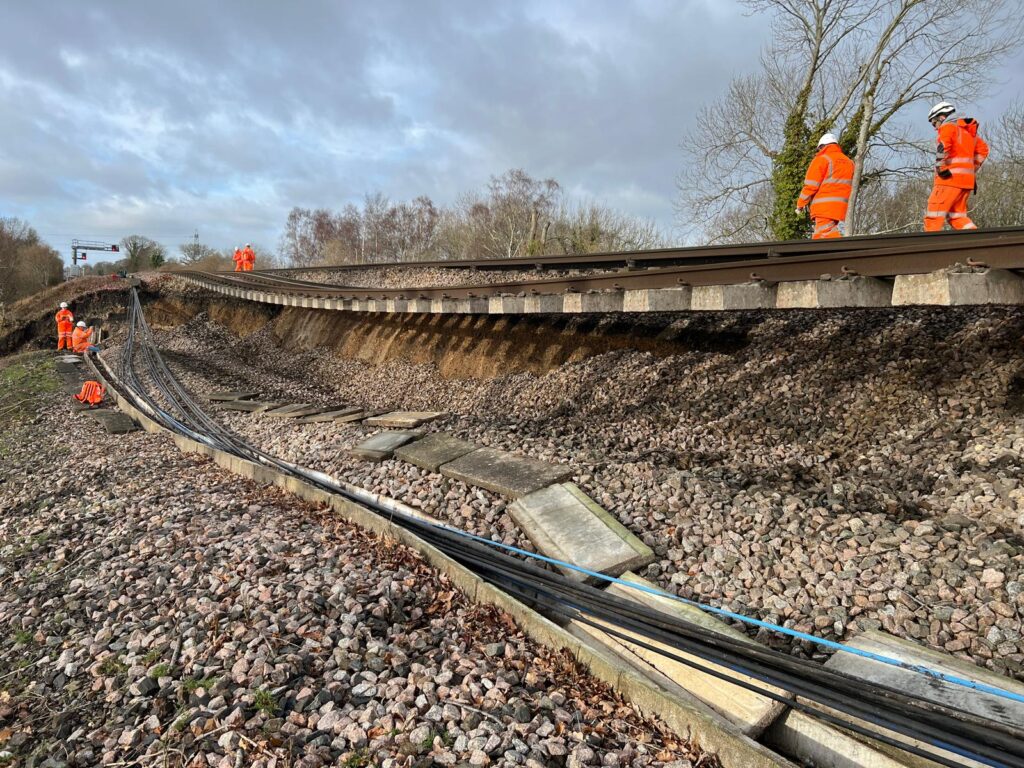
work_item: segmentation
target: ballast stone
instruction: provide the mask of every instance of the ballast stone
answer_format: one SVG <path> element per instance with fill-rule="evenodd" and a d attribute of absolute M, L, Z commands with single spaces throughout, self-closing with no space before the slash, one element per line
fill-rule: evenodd
<path fill-rule="evenodd" d="M 441 466 L 440 471 L 442 475 L 493 491 L 500 494 L 517 498 L 537 490 L 545 486 L 568 479 L 573 471 L 565 465 L 556 465 L 492 448 L 482 448 Z"/>
<path fill-rule="evenodd" d="M 723 715 L 749 737 L 756 738 L 787 709 L 783 703 L 733 684 L 635 644 L 620 639 L 578 621 L 580 629 L 631 661 L 653 668 Z M 638 603 L 731 639 L 757 647 L 756 642 L 698 607 L 613 582 L 605 591 L 611 595 Z M 644 642 L 711 668 L 733 679 L 763 687 L 781 695 L 786 693 L 746 676 L 644 637 Z M 621 575 L 621 580 L 650 589 L 658 589 L 655 585 L 631 572 Z"/>
<path fill-rule="evenodd" d="M 783 282 L 778 284 L 776 307 L 782 309 L 807 308 L 882 307 L 891 305 L 893 290 L 892 284 L 876 278 L 858 276 L 850 278 L 829 279 Z"/>
<path fill-rule="evenodd" d="M 446 433 L 435 433 L 397 449 L 394 453 L 395 457 L 431 472 L 437 472 L 442 465 L 468 454 L 478 449 L 475 444 L 455 437 Z"/>
<path fill-rule="evenodd" d="M 893 306 L 914 305 L 940 305 L 944 306 L 992 304 L 1015 305 L 1024 304 L 1024 279 L 1007 270 L 995 269 L 985 269 L 976 271 L 964 271 L 944 270 L 927 274 L 901 275 L 896 277 L 892 298 Z"/>
<path fill-rule="evenodd" d="M 508 509 L 510 516 L 544 555 L 596 572 L 617 576 L 628 570 L 643 567 L 654 560 L 654 552 L 573 483 L 561 483 L 542 488 L 519 498 Z M 565 575 L 578 581 L 596 581 L 596 578 L 571 568 L 558 566 Z"/>

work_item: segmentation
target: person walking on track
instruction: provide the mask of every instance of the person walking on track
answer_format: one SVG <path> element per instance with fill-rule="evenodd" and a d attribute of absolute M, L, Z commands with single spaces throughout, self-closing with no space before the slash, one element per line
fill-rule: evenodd
<path fill-rule="evenodd" d="M 924 222 L 924 231 L 941 231 L 946 220 L 955 229 L 964 230 L 977 228 L 966 212 L 969 195 L 977 190 L 976 173 L 989 155 L 989 146 L 978 134 L 978 123 L 972 118 L 956 118 L 954 105 L 948 102 L 939 102 L 929 111 L 928 120 L 937 130 L 935 172 L 932 191 L 929 197 Z"/>
<path fill-rule="evenodd" d="M 57 350 L 66 349 L 70 351 L 72 348 L 72 339 L 74 324 L 74 320 L 73 313 L 69 310 L 67 302 L 61 302 L 60 307 L 55 316 L 57 328 L 58 341 Z"/>
<path fill-rule="evenodd" d="M 236 246 L 233 257 L 235 263 L 235 267 L 234 271 L 238 272 L 244 270 L 243 259 L 243 252 L 240 246 Z"/>
<path fill-rule="evenodd" d="M 842 234 L 839 228 L 839 222 L 845 220 L 853 182 L 854 164 L 843 152 L 834 134 L 824 133 L 817 144 L 818 150 L 805 175 L 804 184 L 795 209 L 802 214 L 810 205 L 810 215 L 814 224 L 813 239 L 840 238 Z"/>

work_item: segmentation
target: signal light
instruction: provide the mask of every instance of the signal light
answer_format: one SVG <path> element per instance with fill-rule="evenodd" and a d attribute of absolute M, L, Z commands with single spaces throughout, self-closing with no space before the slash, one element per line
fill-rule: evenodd
<path fill-rule="evenodd" d="M 115 244 L 111 246 L 111 251 L 114 252 L 119 252 L 119 246 Z"/>
<path fill-rule="evenodd" d="M 80 254 L 78 258 L 81 260 L 87 260 L 87 255 L 83 253 L 84 254 Z"/>

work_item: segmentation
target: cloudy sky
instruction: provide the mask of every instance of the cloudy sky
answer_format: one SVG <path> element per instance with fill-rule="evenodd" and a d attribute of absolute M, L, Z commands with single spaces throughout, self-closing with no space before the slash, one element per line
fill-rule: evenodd
<path fill-rule="evenodd" d="M 0 215 L 25 218 L 64 255 L 72 237 L 117 240 L 129 233 L 146 234 L 175 249 L 198 229 L 202 241 L 219 248 L 247 241 L 274 248 L 288 210 L 294 205 L 336 208 L 378 189 L 396 200 L 426 194 L 444 204 L 508 168 L 521 167 L 537 177 L 556 177 L 570 193 L 653 219 L 672 232 L 674 179 L 682 164 L 679 144 L 701 105 L 719 95 L 733 75 L 754 70 L 768 33 L 764 17 L 748 17 L 734 0 L 453 0 L 170 3 L 51 1 L 6 3 L 0 32 Z M 1022 94 L 1023 56 L 995 75 L 1001 84 L 992 97 L 999 105 Z"/>

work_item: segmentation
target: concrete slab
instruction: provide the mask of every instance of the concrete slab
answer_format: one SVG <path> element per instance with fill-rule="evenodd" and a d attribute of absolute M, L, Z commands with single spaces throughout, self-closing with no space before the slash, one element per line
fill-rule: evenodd
<path fill-rule="evenodd" d="M 207 401 L 214 402 L 220 402 L 236 400 L 251 400 L 257 396 L 258 392 L 246 391 L 222 391 L 209 393 L 205 397 Z"/>
<path fill-rule="evenodd" d="M 261 413 L 268 410 L 280 408 L 282 404 L 277 402 L 246 400 L 240 400 L 236 401 L 226 401 L 218 404 L 222 409 L 253 413 Z"/>
<path fill-rule="evenodd" d="M 849 734 L 801 712 L 791 710 L 767 729 L 763 741 L 781 753 L 794 757 L 806 765 L 833 768 L 906 768 L 906 764 L 889 757 L 871 746 L 854 738 Z"/>
<path fill-rule="evenodd" d="M 563 299 L 563 312 L 572 313 L 619 312 L 623 310 L 623 291 L 605 291 L 604 292 L 582 293 L 567 293 Z"/>
<path fill-rule="evenodd" d="M 826 663 L 827 667 L 895 688 L 925 700 L 964 710 L 1024 732 L 1024 704 L 1002 697 L 952 684 L 900 667 L 842 652 L 832 655 Z M 1024 695 L 1024 684 L 952 656 L 882 632 L 872 630 L 858 635 L 846 643 L 852 647 L 990 686 L 997 687 L 1018 695 Z M 880 743 L 871 742 L 874 747 L 912 766 L 932 766 L 933 762 L 912 756 Z M 913 742 L 927 751 L 960 761 L 966 766 L 983 765 L 937 749 L 925 743 Z M 880 733 L 895 734 L 863 721 L 865 727 Z"/>
<path fill-rule="evenodd" d="M 513 296 L 495 296 L 488 299 L 488 312 L 491 314 L 522 314 L 525 310 L 526 297 Z"/>
<path fill-rule="evenodd" d="M 546 295 L 525 296 L 524 303 L 524 313 L 561 313 L 563 310 L 563 295 Z"/>
<path fill-rule="evenodd" d="M 324 411 L 320 413 L 304 417 L 298 418 L 296 423 L 318 423 L 334 421 L 338 420 L 344 417 L 352 416 L 357 414 L 361 417 L 364 412 L 361 408 L 353 406 L 351 407 L 341 408 Z"/>
<path fill-rule="evenodd" d="M 941 305 L 945 306 L 987 304 L 1002 304 L 1013 305 L 1024 304 L 1024 279 L 1006 270 L 987 269 L 974 271 L 957 271 L 947 270 L 921 275 L 901 275 L 896 278 L 892 299 L 892 305 Z"/>
<path fill-rule="evenodd" d="M 65 354 L 57 357 L 57 362 L 65 364 L 78 365 L 82 363 L 82 359 L 80 356 L 72 354 Z"/>
<path fill-rule="evenodd" d="M 692 290 L 689 286 L 680 288 L 628 290 L 624 292 L 623 311 L 628 312 L 673 311 L 690 311 L 692 300 Z"/>
<path fill-rule="evenodd" d="M 536 546 L 541 554 L 616 577 L 628 570 L 642 567 L 655 559 L 652 550 L 574 484 L 563 483 L 545 487 L 521 497 L 508 508 L 509 514 Z M 562 568 L 565 575 L 580 581 L 596 581 L 595 577 L 589 577 L 569 568 Z"/>
<path fill-rule="evenodd" d="M 307 409 L 320 407 L 309 403 L 300 403 L 296 404 L 287 404 L 274 409 L 264 411 L 262 415 L 270 417 L 280 418 L 312 415 L 305 412 Z"/>
<path fill-rule="evenodd" d="M 593 627 L 579 623 L 579 627 L 596 639 L 614 649 L 629 660 L 648 665 L 715 709 L 747 735 L 755 739 L 787 709 L 784 704 L 707 674 L 648 649 L 610 636 Z M 709 630 L 726 637 L 753 645 L 758 645 L 746 635 L 698 608 L 684 603 L 617 584 L 612 584 L 606 590 L 608 594 L 636 602 Z M 644 642 L 715 669 L 733 679 L 765 687 L 762 683 L 746 676 L 645 638 Z M 656 586 L 629 571 L 621 576 L 624 581 L 652 588 Z M 772 688 L 774 692 L 785 695 L 784 691 Z"/>
<path fill-rule="evenodd" d="M 441 466 L 441 474 L 500 494 L 517 498 L 554 483 L 560 482 L 570 477 L 573 471 L 565 465 L 557 465 L 491 448 L 482 448 Z"/>
<path fill-rule="evenodd" d="M 428 299 L 416 299 L 408 301 L 407 311 L 413 313 L 429 313 L 431 310 L 431 301 Z"/>
<path fill-rule="evenodd" d="M 714 311 L 774 308 L 776 304 L 777 285 L 761 282 L 752 282 L 743 284 L 693 287 L 692 292 L 691 309 L 695 311 Z"/>
<path fill-rule="evenodd" d="M 394 451 L 398 448 L 422 436 L 424 432 L 413 430 L 402 430 L 400 431 L 386 431 L 380 432 L 364 440 L 349 450 L 350 454 L 356 457 L 372 461 L 381 461 L 391 457 Z"/>
<path fill-rule="evenodd" d="M 394 453 L 395 457 L 432 472 L 437 472 L 442 465 L 461 457 L 477 449 L 476 445 L 470 442 L 459 439 L 447 433 L 435 433 L 397 449 Z"/>
<path fill-rule="evenodd" d="M 783 309 L 794 308 L 878 307 L 891 305 L 893 289 L 892 284 L 876 278 L 858 277 L 784 282 L 778 285 L 777 300 L 776 306 Z"/>
<path fill-rule="evenodd" d="M 131 418 L 122 412 L 108 409 L 96 409 L 92 410 L 85 410 L 84 412 L 101 424 L 108 433 L 115 434 L 122 434 L 138 430 L 139 428 Z"/>
<path fill-rule="evenodd" d="M 370 426 L 376 426 L 396 428 L 414 428 L 443 416 L 445 412 L 392 411 L 384 414 L 366 418 L 364 423 Z"/>
<path fill-rule="evenodd" d="M 488 310 L 488 298 L 464 298 L 456 301 L 456 312 L 462 314 L 487 314 Z"/>

